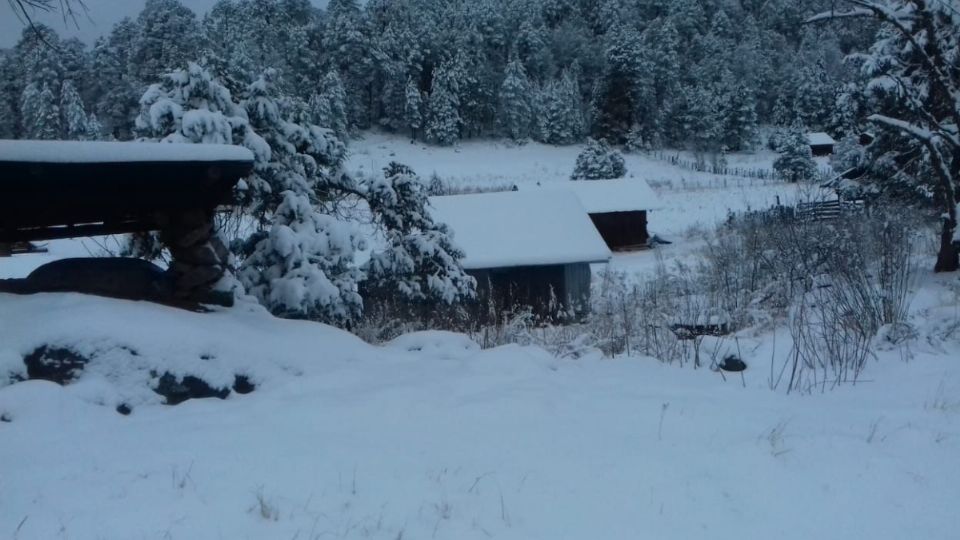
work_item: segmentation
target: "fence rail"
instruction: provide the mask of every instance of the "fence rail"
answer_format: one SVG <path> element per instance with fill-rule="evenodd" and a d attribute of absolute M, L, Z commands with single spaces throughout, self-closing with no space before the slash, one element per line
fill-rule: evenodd
<path fill-rule="evenodd" d="M 666 162 L 676 167 L 690 171 L 706 173 L 723 176 L 734 176 L 762 180 L 775 180 L 779 179 L 775 172 L 769 169 L 754 167 L 734 167 L 721 163 L 712 163 L 705 160 L 691 160 L 685 159 L 677 154 L 666 154 L 662 152 L 655 152 L 650 154 L 655 159 Z"/>

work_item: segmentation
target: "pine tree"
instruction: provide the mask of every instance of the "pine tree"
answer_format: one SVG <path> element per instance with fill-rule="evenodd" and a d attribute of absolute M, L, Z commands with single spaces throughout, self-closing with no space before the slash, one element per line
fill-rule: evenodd
<path fill-rule="evenodd" d="M 460 103 L 459 94 L 459 85 L 452 68 L 451 64 L 444 64 L 437 68 L 434 78 L 434 83 L 428 102 L 428 115 L 425 128 L 427 141 L 443 146 L 448 146 L 453 144 L 459 139 L 462 122 L 459 112 Z"/>
<path fill-rule="evenodd" d="M 515 141 L 524 141 L 529 137 L 533 116 L 530 100 L 531 86 L 526 76 L 523 65 L 515 58 L 507 65 L 505 77 L 500 90 L 500 106 L 499 117 L 502 128 L 505 134 Z"/>
<path fill-rule="evenodd" d="M 600 101 L 593 105 L 597 112 L 591 132 L 596 136 L 616 142 L 624 142 L 631 127 L 640 118 L 642 105 L 645 101 L 649 102 L 653 93 L 652 88 L 648 90 L 642 79 L 647 70 L 644 64 L 644 50 L 641 34 L 630 28 L 611 29 L 610 44 L 605 51 L 606 67 L 600 92 L 594 97 Z"/>
<path fill-rule="evenodd" d="M 324 50 L 332 53 L 325 57 L 326 71 L 336 70 L 342 78 L 347 98 L 347 117 L 350 129 L 367 129 L 372 123 L 370 91 L 376 75 L 375 62 L 378 52 L 374 48 L 374 40 L 371 34 L 371 28 L 365 14 L 354 0 L 334 0 L 328 4 L 326 21 L 321 44 Z"/>
<path fill-rule="evenodd" d="M 404 121 L 405 125 L 410 131 L 412 139 L 416 139 L 419 132 L 423 125 L 423 95 L 412 78 L 408 80 L 405 90 Z"/>
<path fill-rule="evenodd" d="M 132 137 L 133 123 L 139 111 L 139 99 L 142 95 L 146 85 L 142 87 L 140 82 L 133 79 L 129 71 L 131 54 L 140 31 L 139 26 L 132 19 L 124 19 L 115 25 L 108 37 L 97 40 L 92 53 L 91 70 L 97 76 L 92 78 L 93 110 L 103 124 L 103 132 L 118 140 L 126 140 Z"/>
<path fill-rule="evenodd" d="M 131 45 L 128 69 L 135 79 L 144 83 L 149 83 L 156 80 L 163 74 L 199 57 L 201 33 L 195 14 L 176 0 L 147 0 L 144 8 L 137 20 L 138 35 Z"/>
<path fill-rule="evenodd" d="M 9 139 L 14 138 L 15 128 L 16 121 L 13 108 L 9 103 L 5 96 L 0 96 L 0 138 Z"/>
<path fill-rule="evenodd" d="M 386 232 L 385 248 L 373 254 L 365 268 L 368 275 L 366 288 L 388 298 L 396 293 L 408 300 L 420 303 L 453 304 L 475 296 L 475 280 L 464 272 L 461 265 L 464 253 L 455 247 L 446 226 L 435 222 L 430 215 L 427 204 L 427 188 L 410 168 L 394 162 L 384 169 L 384 177 L 370 181 L 367 198 L 371 210 Z"/>
<path fill-rule="evenodd" d="M 312 97 L 310 104 L 312 122 L 332 130 L 341 141 L 348 141 L 348 127 L 345 92 L 340 78 L 336 72 L 331 71 L 324 78 L 320 85 L 320 92 Z"/>
<path fill-rule="evenodd" d="M 717 90 L 721 95 L 722 108 L 719 112 L 721 117 L 722 127 L 721 143 L 728 151 L 741 151 L 753 149 L 759 143 L 759 132 L 757 123 L 756 102 L 752 92 L 746 85 L 734 83 L 730 73 Z"/>
<path fill-rule="evenodd" d="M 78 140 L 85 139 L 88 133 L 87 118 L 83 103 L 80 96 L 71 80 L 66 80 L 61 87 L 60 104 L 60 109 L 62 113 L 63 138 L 70 140 Z"/>
<path fill-rule="evenodd" d="M 91 113 L 88 117 L 86 123 L 86 132 L 84 136 L 84 140 L 104 140 L 105 136 L 104 129 L 97 116 L 95 113 Z"/>
<path fill-rule="evenodd" d="M 539 130 L 542 141 L 551 144 L 563 145 L 578 142 L 583 137 L 584 123 L 580 102 L 579 87 L 571 73 L 565 71 L 560 79 L 553 81 L 542 89 L 540 100 L 541 109 L 537 115 L 540 122 Z"/>
<path fill-rule="evenodd" d="M 346 324 L 358 317 L 362 308 L 362 299 L 355 289 L 363 274 L 353 265 L 354 254 L 363 244 L 358 235 L 333 217 L 319 213 L 308 195 L 288 190 L 281 194 L 282 199 L 275 211 L 269 229 L 251 237 L 247 243 L 253 248 L 241 267 L 239 276 L 246 289 L 278 317 L 315 320 L 336 324 Z"/>
<path fill-rule="evenodd" d="M 21 97 L 20 106 L 20 115 L 22 127 L 21 133 L 24 138 L 34 138 L 35 127 L 39 122 L 39 113 L 41 108 L 40 99 L 40 87 L 34 83 L 30 83 L 24 89 Z"/>
<path fill-rule="evenodd" d="M 807 137 L 807 130 L 801 123 L 795 122 L 787 134 L 780 148 L 781 156 L 775 160 L 773 165 L 774 171 L 784 180 L 793 183 L 811 181 L 817 177 L 817 166 L 812 156 L 812 152 Z"/>
<path fill-rule="evenodd" d="M 29 84 L 24 91 L 22 103 L 22 110 L 24 126 L 24 133 L 27 138 L 45 140 L 55 140 L 60 138 L 61 130 L 60 110 L 57 99 L 49 85 L 45 84 L 39 90 L 36 84 Z"/>

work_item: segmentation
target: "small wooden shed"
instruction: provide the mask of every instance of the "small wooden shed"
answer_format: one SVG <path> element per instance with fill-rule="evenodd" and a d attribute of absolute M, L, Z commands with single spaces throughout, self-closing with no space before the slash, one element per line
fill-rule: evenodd
<path fill-rule="evenodd" d="M 530 191 L 569 191 L 576 195 L 585 209 L 598 232 L 612 251 L 629 251 L 647 247 L 650 236 L 648 229 L 648 213 L 661 207 L 660 199 L 651 187 L 643 179 L 631 179 L 609 180 L 584 180 L 548 183 L 526 188 Z"/>
<path fill-rule="evenodd" d="M 813 156 L 821 157 L 822 156 L 828 156 L 833 154 L 836 141 L 828 134 L 824 132 L 812 132 L 807 134 L 807 139 L 811 149 Z"/>
<path fill-rule="evenodd" d="M 528 192 L 523 191 L 434 197 L 430 199 L 434 219 L 450 226 L 455 244 L 465 252 L 464 269 L 478 280 L 478 306 L 480 318 L 519 306 L 529 306 L 537 315 L 554 319 L 562 312 L 572 313 L 576 318 L 586 314 L 589 308 L 591 279 L 591 264 L 610 261 L 611 253 L 594 227 L 581 203 L 573 193 L 558 191 Z"/>

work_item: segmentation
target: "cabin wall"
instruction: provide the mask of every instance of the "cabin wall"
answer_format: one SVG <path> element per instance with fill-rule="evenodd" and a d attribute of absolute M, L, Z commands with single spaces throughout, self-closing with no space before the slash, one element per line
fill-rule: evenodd
<path fill-rule="evenodd" d="M 618 212 L 590 214 L 590 218 L 610 249 L 614 251 L 623 251 L 646 246 L 649 239 L 647 224 L 647 211 L 633 211 L 631 212 Z"/>
<path fill-rule="evenodd" d="M 589 310 L 591 272 L 589 263 L 578 263 L 566 265 L 534 266 L 467 271 L 477 280 L 479 318 L 484 322 L 492 322 L 504 311 L 516 306 L 530 306 L 535 315 L 550 319 L 557 319 L 556 315 L 561 307 L 572 307 L 579 318 Z"/>
<path fill-rule="evenodd" d="M 820 157 L 825 156 L 829 156 L 833 154 L 834 146 L 832 145 L 812 145 L 810 146 L 813 156 Z"/>

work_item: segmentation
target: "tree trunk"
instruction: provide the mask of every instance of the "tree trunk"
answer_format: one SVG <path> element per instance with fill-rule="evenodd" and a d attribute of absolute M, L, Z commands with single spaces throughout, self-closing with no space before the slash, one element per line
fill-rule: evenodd
<path fill-rule="evenodd" d="M 954 272 L 960 269 L 960 250 L 954 240 L 954 234 L 957 224 L 956 219 L 944 219 L 941 234 L 941 244 L 934 272 Z"/>

